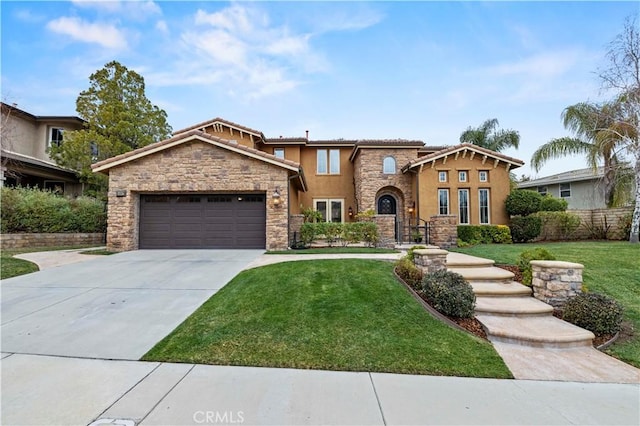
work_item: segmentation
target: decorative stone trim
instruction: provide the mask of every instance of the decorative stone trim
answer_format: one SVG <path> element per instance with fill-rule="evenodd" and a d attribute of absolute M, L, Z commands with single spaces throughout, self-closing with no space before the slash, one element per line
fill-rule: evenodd
<path fill-rule="evenodd" d="M 93 245 L 99 246 L 105 244 L 105 233 L 16 233 L 14 234 L 0 234 L 0 246 L 5 249 L 64 246 Z"/>
<path fill-rule="evenodd" d="M 414 251 L 414 264 L 425 274 L 433 273 L 442 270 L 446 270 L 446 258 L 449 251 L 436 248 L 430 248 L 426 249 L 419 249 Z"/>
<path fill-rule="evenodd" d="M 532 284 L 534 297 L 542 301 L 555 307 L 562 307 L 566 303 L 568 299 L 575 296 L 582 291 L 582 271 L 585 267 L 581 264 L 568 262 L 558 261 L 533 260 L 530 263 L 532 267 Z"/>

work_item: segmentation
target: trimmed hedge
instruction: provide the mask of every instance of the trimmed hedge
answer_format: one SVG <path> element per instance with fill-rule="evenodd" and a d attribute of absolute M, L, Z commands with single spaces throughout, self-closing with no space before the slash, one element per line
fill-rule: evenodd
<path fill-rule="evenodd" d="M 560 198 L 556 198 L 548 194 L 543 196 L 540 203 L 540 211 L 550 212 L 552 211 L 559 212 L 563 212 L 567 210 L 568 206 L 568 202 L 565 200 Z"/>
<path fill-rule="evenodd" d="M 555 256 L 547 250 L 543 248 L 537 248 L 521 252 L 517 260 L 517 264 L 522 274 L 522 284 L 528 285 L 530 286 L 532 282 L 532 269 L 530 261 L 535 260 L 556 260 Z"/>
<path fill-rule="evenodd" d="M 473 245 L 478 244 L 505 243 L 507 244 L 512 243 L 512 237 L 509 227 L 505 225 L 459 225 L 457 228 L 457 233 L 458 239 L 465 243 Z"/>
<path fill-rule="evenodd" d="M 539 193 L 535 191 L 518 189 L 511 192 L 507 197 L 505 201 L 506 212 L 511 216 L 526 216 L 540 211 L 540 206 L 543 197 Z"/>
<path fill-rule="evenodd" d="M 104 202 L 88 197 L 80 197 L 76 199 L 68 199 L 48 191 L 35 188 L 11 188 L 3 187 L 1 191 L 2 205 L 0 216 L 1 233 L 103 233 L 106 229 L 106 207 Z"/>
<path fill-rule="evenodd" d="M 573 213 L 562 211 L 540 211 L 534 215 L 541 219 L 542 226 L 541 237 L 544 239 L 559 239 L 563 240 L 567 239 L 577 230 L 580 225 L 581 221 L 580 217 Z"/>
<path fill-rule="evenodd" d="M 415 290 L 421 289 L 421 283 L 423 278 L 423 274 L 421 270 L 417 267 L 415 265 L 412 260 L 408 259 L 407 257 L 403 257 L 403 258 L 397 261 L 395 265 L 395 270 L 396 274 Z"/>
<path fill-rule="evenodd" d="M 474 314 L 475 302 L 475 295 L 472 287 L 460 274 L 444 270 L 425 275 L 423 282 L 423 293 L 435 309 L 444 314 L 452 317 L 463 318 L 472 318 Z"/>
<path fill-rule="evenodd" d="M 513 216 L 510 221 L 510 229 L 512 238 L 514 243 L 524 243 L 532 240 L 536 238 L 540 235 L 542 228 L 542 221 L 540 217 L 534 216 Z"/>
<path fill-rule="evenodd" d="M 594 293 L 582 293 L 568 300 L 563 309 L 563 319 L 578 326 L 586 329 L 597 335 L 604 335 L 615 334 L 620 330 L 623 317 L 623 306 L 615 300 L 605 295 Z"/>
<path fill-rule="evenodd" d="M 327 240 L 330 247 L 335 243 L 339 243 L 344 246 L 353 243 L 364 242 L 370 246 L 375 246 L 379 239 L 377 223 L 369 222 L 349 222 L 345 223 L 323 222 L 306 222 L 302 224 L 300 231 L 300 238 L 301 242 L 308 246 L 316 239 L 323 238 Z"/>

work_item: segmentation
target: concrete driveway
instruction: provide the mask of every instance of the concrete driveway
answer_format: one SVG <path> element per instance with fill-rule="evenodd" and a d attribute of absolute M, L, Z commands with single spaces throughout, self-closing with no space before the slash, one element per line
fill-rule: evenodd
<path fill-rule="evenodd" d="M 204 302 L 263 252 L 263 250 L 140 250 L 107 256 L 45 270 L 35 273 L 4 280 L 1 287 L 2 337 L 2 352 L 107 359 L 137 360 L 177 326 Z"/>

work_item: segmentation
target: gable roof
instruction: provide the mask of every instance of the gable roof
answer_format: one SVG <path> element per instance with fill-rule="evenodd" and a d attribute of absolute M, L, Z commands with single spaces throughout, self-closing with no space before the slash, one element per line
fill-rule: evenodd
<path fill-rule="evenodd" d="M 551 184 L 556 184 L 581 181 L 594 180 L 601 179 L 604 175 L 604 167 L 598 167 L 596 172 L 591 168 L 578 169 L 544 177 L 527 181 L 521 182 L 518 185 L 519 188 L 527 188 Z"/>
<path fill-rule="evenodd" d="M 352 152 L 349 158 L 350 161 L 354 161 L 360 149 L 365 148 L 369 149 L 392 148 L 401 148 L 418 149 L 424 146 L 424 142 L 417 140 L 393 139 L 382 139 L 380 140 L 359 140 L 355 142 Z"/>
<path fill-rule="evenodd" d="M 264 136 L 262 132 L 224 119 L 219 117 L 217 117 L 210 120 L 202 122 L 198 124 L 190 126 L 186 128 L 175 131 L 172 133 L 175 135 L 188 132 L 192 130 L 200 130 L 218 123 L 237 130 L 251 134 L 260 138 L 264 140 Z"/>
<path fill-rule="evenodd" d="M 453 155 L 457 158 L 461 152 L 464 156 L 470 151 L 472 157 L 478 154 L 483 157 L 483 162 L 490 158 L 494 160 L 494 169 L 498 164 L 501 161 L 507 164 L 507 170 L 524 165 L 524 162 L 520 160 L 473 144 L 465 143 L 449 147 L 418 158 L 411 161 L 402 168 L 402 172 L 405 173 L 410 170 L 428 163 L 434 163 L 438 160 Z"/>
<path fill-rule="evenodd" d="M 92 168 L 94 172 L 105 172 L 112 168 L 177 146 L 192 141 L 200 141 L 252 158 L 298 173 L 301 172 L 300 164 L 289 160 L 277 158 L 273 155 L 229 141 L 225 139 L 210 135 L 198 130 L 193 130 L 188 132 L 177 135 L 172 138 L 149 145 L 93 164 Z"/>

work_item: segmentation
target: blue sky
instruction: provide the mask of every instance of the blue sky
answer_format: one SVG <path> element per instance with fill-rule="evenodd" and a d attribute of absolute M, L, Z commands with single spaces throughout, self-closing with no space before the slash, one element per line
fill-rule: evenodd
<path fill-rule="evenodd" d="M 595 70 L 606 65 L 604 57 L 607 45 L 622 29 L 624 18 L 640 11 L 640 2 L 219 2 L 113 1 L 30 2 L 3 1 L 1 6 L 2 34 L 1 70 L 2 100 L 38 115 L 74 115 L 77 94 L 88 87 L 88 76 L 114 59 L 144 76 L 149 100 L 164 109 L 174 130 L 219 116 L 263 131 L 268 137 L 303 136 L 308 129 L 312 139 L 347 138 L 398 138 L 423 140 L 430 145 L 458 144 L 460 132 L 489 118 L 498 118 L 502 127 L 520 131 L 521 149 L 504 152 L 528 163 L 515 173 L 543 176 L 585 166 L 581 157 L 554 161 L 535 174 L 528 165 L 532 152 L 551 138 L 568 135 L 559 118 L 564 107 L 582 101 L 602 99 Z"/>

